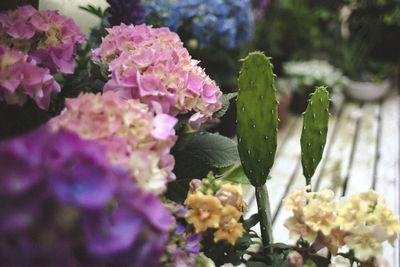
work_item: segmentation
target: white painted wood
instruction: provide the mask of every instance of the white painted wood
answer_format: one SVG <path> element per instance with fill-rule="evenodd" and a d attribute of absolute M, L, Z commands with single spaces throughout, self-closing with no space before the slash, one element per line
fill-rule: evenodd
<path fill-rule="evenodd" d="M 335 192 L 336 196 L 339 197 L 342 191 L 342 187 L 346 177 L 348 174 L 348 169 L 350 160 L 353 138 L 356 130 L 357 118 L 361 112 L 358 104 L 351 103 L 347 103 L 343 108 L 342 114 L 338 126 L 338 130 L 334 137 L 333 143 L 331 145 L 329 154 L 324 167 L 324 171 L 318 188 L 314 188 L 317 190 L 328 188 Z"/>
<path fill-rule="evenodd" d="M 398 96 L 388 98 L 383 104 L 381 124 L 382 129 L 380 141 L 380 145 L 378 149 L 378 153 L 379 157 L 377 163 L 376 187 L 375 188 L 378 193 L 384 195 L 387 205 L 391 207 L 394 213 L 398 216 L 399 214 L 399 151 L 399 125 L 400 121 L 399 116 L 399 105 L 400 97 Z M 400 266 L 399 255 L 400 244 L 398 239 L 394 249 L 387 243 L 384 244 L 383 251 L 383 255 L 389 262 L 392 266 Z"/>
<path fill-rule="evenodd" d="M 372 186 L 374 166 L 375 162 L 376 150 L 379 104 L 377 103 L 372 103 L 370 104 L 365 104 L 362 109 L 362 115 L 359 128 L 358 139 L 356 142 L 353 158 L 352 166 L 350 168 L 346 193 L 345 196 L 350 196 L 356 193 L 368 191 Z"/>

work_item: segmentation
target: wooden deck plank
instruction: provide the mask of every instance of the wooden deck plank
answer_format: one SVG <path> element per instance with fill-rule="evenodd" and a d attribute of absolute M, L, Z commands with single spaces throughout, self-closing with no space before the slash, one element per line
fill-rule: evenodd
<path fill-rule="evenodd" d="M 350 161 L 351 151 L 353 139 L 356 129 L 358 115 L 361 111 L 358 104 L 353 103 L 349 103 L 344 106 L 338 125 L 339 129 L 335 135 L 334 140 L 330 146 L 330 152 L 327 158 L 323 171 L 316 180 L 318 182 L 315 186 L 315 190 L 320 190 L 326 188 L 331 189 L 338 196 L 340 196 L 342 186 L 348 174 L 348 169 Z"/>
<path fill-rule="evenodd" d="M 376 156 L 376 147 L 378 128 L 379 103 L 368 103 L 363 106 L 362 111 L 362 115 L 359 128 L 358 137 L 355 142 L 352 165 L 350 167 L 347 184 L 345 191 L 345 196 L 350 196 L 356 193 L 368 191 L 372 186 L 375 160 Z"/>
<path fill-rule="evenodd" d="M 300 156 L 299 154 L 297 168 L 293 176 L 293 181 L 287 188 L 284 193 L 277 200 L 278 204 L 277 208 L 273 214 L 275 220 L 273 226 L 273 232 L 274 238 L 276 242 L 281 242 L 289 244 L 291 243 L 295 243 L 295 241 L 289 239 L 289 232 L 284 225 L 284 221 L 291 216 L 293 216 L 291 212 L 286 210 L 282 205 L 282 199 L 286 197 L 291 193 L 296 190 L 302 190 L 305 186 L 305 179 L 302 173 L 301 162 Z M 327 142 L 326 147 L 330 146 L 330 142 L 332 141 L 334 132 L 333 130 L 337 122 L 337 116 L 332 116 L 329 121 L 328 130 Z M 318 166 L 314 175 L 314 178 L 318 176 L 322 169 L 323 163 L 327 157 L 327 150 L 324 150 L 324 153 L 321 162 Z M 300 135 L 292 137 L 300 143 Z"/>
<path fill-rule="evenodd" d="M 384 195 L 387 205 L 391 207 L 394 213 L 398 216 L 399 214 L 399 157 L 399 125 L 400 121 L 399 116 L 399 106 L 400 96 L 390 97 L 383 103 L 381 117 L 381 132 L 378 152 L 378 156 L 376 174 L 376 183 L 375 190 L 380 194 Z M 395 248 L 392 248 L 391 245 L 386 242 L 383 247 L 383 255 L 393 266 L 400 266 L 399 255 L 400 244 L 398 239 L 395 244 Z"/>

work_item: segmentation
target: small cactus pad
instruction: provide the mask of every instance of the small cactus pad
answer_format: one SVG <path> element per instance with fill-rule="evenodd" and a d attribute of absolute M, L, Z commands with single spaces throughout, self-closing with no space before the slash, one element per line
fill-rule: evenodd
<path fill-rule="evenodd" d="M 322 157 L 327 135 L 329 115 L 329 94 L 325 87 L 318 87 L 308 100 L 308 105 L 305 112 L 303 114 L 303 127 L 300 141 L 302 154 L 301 158 L 303 170 L 303 175 L 305 176 L 307 185 L 311 183 L 311 179 Z"/>
<path fill-rule="evenodd" d="M 262 186 L 266 181 L 270 170 L 273 164 L 277 145 L 277 131 L 278 121 L 276 91 L 274 85 L 274 75 L 272 71 L 273 66 L 268 58 L 261 52 L 252 52 L 244 60 L 238 79 L 239 87 L 239 91 L 237 99 L 237 127 L 238 149 L 244 171 L 252 185 L 257 186 Z"/>

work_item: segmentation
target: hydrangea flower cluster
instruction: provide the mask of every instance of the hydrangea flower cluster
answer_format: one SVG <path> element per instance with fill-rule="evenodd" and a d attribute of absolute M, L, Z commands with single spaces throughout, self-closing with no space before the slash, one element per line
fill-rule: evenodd
<path fill-rule="evenodd" d="M 141 2 L 144 6 L 145 19 L 147 23 L 159 26 L 166 26 L 175 32 L 187 26 L 190 20 L 192 27 L 190 31 L 197 40 L 201 48 L 215 44 L 230 49 L 239 47 L 252 38 L 254 25 L 254 18 L 251 9 L 251 0 L 188 0 L 182 1 L 160 0 L 146 0 Z"/>
<path fill-rule="evenodd" d="M 247 209 L 242 197 L 242 190 L 241 185 L 221 184 L 220 181 L 216 181 L 212 173 L 209 173 L 207 177 L 201 180 L 195 179 L 190 182 L 190 188 L 185 204 L 189 209 L 185 216 L 186 221 L 194 226 L 196 233 L 204 232 L 210 228 L 215 228 L 218 230 L 214 232 L 214 243 L 224 239 L 234 246 L 237 239 L 243 235 L 244 229 L 241 223 L 238 222 L 242 215 L 242 211 Z"/>
<path fill-rule="evenodd" d="M 111 263 L 117 266 L 159 266 L 161 256 L 164 251 L 169 231 L 174 223 L 174 219 L 155 195 L 142 192 L 134 183 L 129 172 L 121 168 L 111 168 L 103 146 L 94 141 L 81 139 L 77 134 L 61 130 L 54 134 L 44 127 L 32 133 L 0 144 L 0 169 L 2 176 L 0 183 L 0 212 L 2 220 L 0 222 L 0 259 L 3 264 L 9 266 L 42 266 L 44 261 L 46 265 L 59 266 L 103 266 Z"/>
<path fill-rule="evenodd" d="M 48 110 L 50 102 L 50 96 L 52 92 L 60 92 L 60 87 L 53 77 L 48 69 L 38 67 L 35 60 L 29 56 L 17 50 L 9 48 L 3 44 L 0 43 L 0 101 L 4 101 L 9 104 L 14 104 L 23 105 L 27 100 L 28 96 L 35 101 L 39 108 Z"/>
<path fill-rule="evenodd" d="M 338 202 L 334 202 L 334 193 L 329 190 L 324 190 L 320 192 L 307 192 L 305 188 L 303 191 L 297 191 L 282 201 L 288 210 L 293 211 L 294 215 L 285 221 L 285 226 L 289 229 L 291 238 L 296 240 L 300 238 L 310 243 L 314 243 L 314 247 L 326 246 L 335 256 L 339 248 L 345 245 L 350 249 L 354 251 L 354 255 L 361 261 L 366 261 L 375 256 L 381 255 L 382 251 L 382 242 L 389 241 L 393 247 L 394 243 L 400 230 L 400 224 L 397 217 L 393 215 L 392 211 L 385 203 L 383 197 L 378 194 L 373 190 L 366 192 L 356 194 L 349 198 L 343 199 Z"/>
<path fill-rule="evenodd" d="M 72 19 L 59 15 L 58 11 L 42 10 L 37 10 L 30 6 L 22 6 L 16 10 L 4 12 L 0 12 L 0 42 L 30 55 L 35 59 L 38 64 L 42 64 L 49 68 L 52 74 L 58 71 L 66 73 L 73 73 L 74 67 L 74 61 L 73 57 L 77 45 L 82 44 L 85 40 L 85 36 L 73 21 Z"/>
<path fill-rule="evenodd" d="M 107 3 L 111 6 L 107 10 L 110 15 L 108 19 L 111 26 L 121 25 L 121 23 L 137 25 L 143 23 L 144 7 L 140 4 L 141 0 L 107 0 Z"/>
<path fill-rule="evenodd" d="M 107 30 L 109 34 L 104 38 L 100 48 L 93 50 L 93 60 L 110 65 L 111 79 L 104 85 L 104 91 L 115 91 L 121 96 L 128 99 L 138 99 L 152 107 L 153 111 L 165 113 L 175 116 L 180 113 L 195 112 L 189 119 L 193 128 L 199 128 L 200 124 L 211 118 L 213 113 L 221 108 L 219 97 L 223 94 L 213 80 L 212 81 L 198 65 L 198 61 L 192 59 L 176 33 L 171 32 L 166 28 L 154 28 L 144 25 L 136 26 L 122 24 Z"/>
<path fill-rule="evenodd" d="M 144 191 L 159 194 L 165 191 L 167 182 L 176 178 L 172 171 L 174 164 L 174 157 L 169 153 L 176 140 L 174 125 L 178 122 L 175 118 L 163 113 L 155 115 L 149 109 L 147 105 L 133 99 L 129 100 L 123 99 L 113 92 L 107 92 L 103 94 L 81 94 L 76 98 L 66 100 L 65 109 L 59 116 L 52 119 L 48 124 L 52 130 L 65 129 L 78 133 L 83 138 L 97 141 L 106 147 L 108 156 L 113 164 L 126 166 L 130 170 L 137 183 Z"/>

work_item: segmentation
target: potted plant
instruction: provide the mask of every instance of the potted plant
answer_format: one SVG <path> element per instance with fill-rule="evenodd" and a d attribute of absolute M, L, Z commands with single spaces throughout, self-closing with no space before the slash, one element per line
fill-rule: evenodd
<path fill-rule="evenodd" d="M 400 31 L 400 15 L 399 17 L 400 4 L 396 1 L 389 0 L 374 2 L 376 1 L 356 0 L 342 6 L 341 11 L 341 31 L 342 45 L 338 52 L 341 54 L 333 59 L 349 78 L 349 81 L 345 91 L 346 95 L 353 99 L 364 101 L 373 101 L 385 96 L 390 89 L 399 70 L 400 55 L 397 48 L 400 41 L 399 37 Z"/>
<path fill-rule="evenodd" d="M 332 94 L 338 94 L 346 83 L 346 79 L 343 75 L 341 71 L 331 65 L 327 61 L 319 60 L 310 60 L 308 61 L 293 61 L 284 63 L 283 67 L 284 75 L 289 78 L 294 91 L 291 106 L 293 112 L 300 113 L 304 111 L 306 107 L 309 94 L 312 93 L 316 86 L 326 85 L 328 87 L 328 91 Z"/>
<path fill-rule="evenodd" d="M 276 80 L 276 87 L 278 102 L 279 102 L 278 107 L 278 118 L 279 116 L 278 128 L 282 128 L 285 124 L 288 112 L 289 112 L 293 93 L 292 94 L 292 89 L 288 80 L 280 78 Z"/>

